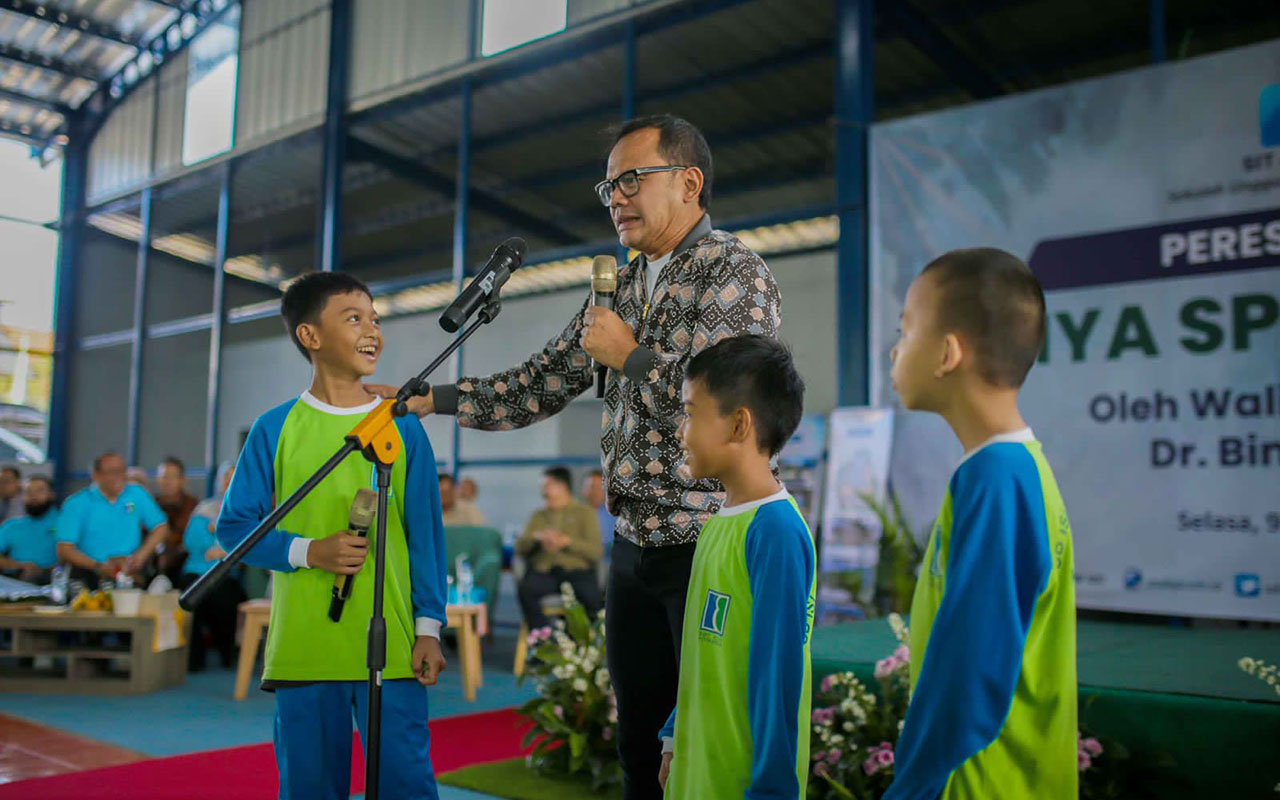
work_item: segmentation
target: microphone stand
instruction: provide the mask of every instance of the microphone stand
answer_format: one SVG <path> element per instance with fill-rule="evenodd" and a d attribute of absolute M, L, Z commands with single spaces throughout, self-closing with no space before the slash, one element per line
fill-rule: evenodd
<path fill-rule="evenodd" d="M 252 532 L 180 596 L 179 604 L 191 612 L 269 532 L 351 454 L 358 451 L 376 467 L 378 496 L 374 570 L 373 607 L 368 636 L 367 665 L 369 669 L 366 757 L 366 799 L 377 800 L 379 794 L 382 703 L 382 674 L 386 664 L 386 624 L 383 612 L 386 546 L 386 523 L 392 468 L 401 451 L 401 441 L 395 429 L 394 419 L 408 415 L 407 401 L 414 396 L 424 396 L 431 390 L 427 378 L 481 326 L 493 321 L 501 311 L 501 300 L 495 295 L 482 307 L 477 316 L 449 346 L 421 372 L 403 385 L 393 399 L 385 399 L 347 434 L 341 447 L 297 489 L 268 515 Z"/>

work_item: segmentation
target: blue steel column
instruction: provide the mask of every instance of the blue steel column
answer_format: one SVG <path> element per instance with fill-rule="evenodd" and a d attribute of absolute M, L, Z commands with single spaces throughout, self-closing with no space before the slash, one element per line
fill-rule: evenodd
<path fill-rule="evenodd" d="M 1149 4 L 1150 46 L 1152 63 L 1161 63 L 1165 61 L 1167 56 L 1167 41 L 1165 0 L 1150 0 Z"/>
<path fill-rule="evenodd" d="M 839 238 L 837 246 L 837 342 L 838 398 L 840 405 L 861 405 L 869 403 L 869 343 L 868 330 L 869 256 L 868 179 L 869 129 L 874 113 L 874 0 L 836 0 L 837 11 L 835 127 L 836 175 L 836 201 L 839 220 Z"/>
<path fill-rule="evenodd" d="M 469 187 L 472 103 L 472 80 L 468 77 L 463 79 L 460 89 L 460 121 L 455 190 L 455 215 L 453 237 L 453 271 L 452 278 L 458 292 L 462 289 L 467 270 L 466 262 L 469 237 Z M 472 0 L 469 4 L 468 37 L 468 59 L 473 61 L 477 57 L 480 11 L 479 0 Z M 450 472 L 456 476 L 460 471 L 462 429 L 455 416 L 451 455 Z M 455 381 L 462 377 L 465 345 L 455 351 L 452 368 L 452 375 Z"/>
<path fill-rule="evenodd" d="M 48 420 L 48 459 L 53 462 L 55 488 L 61 496 L 65 496 L 68 465 L 72 359 L 76 349 L 75 307 L 80 265 L 80 247 L 84 226 L 88 155 L 90 142 L 80 116 L 68 120 L 69 140 L 64 149 L 55 305 L 55 333 L 51 399 Z"/>
<path fill-rule="evenodd" d="M 232 169 L 232 161 L 222 164 L 221 181 L 218 205 L 212 312 L 212 321 L 208 367 L 206 418 L 205 463 L 207 468 L 206 497 L 214 495 L 216 489 L 218 426 L 221 379 L 221 358 L 226 318 L 225 284 L 226 280 L 225 265 L 228 249 L 229 215 Z"/>
<path fill-rule="evenodd" d="M 625 26 L 624 35 L 622 103 L 622 118 L 624 122 L 634 118 L 637 114 L 637 51 L 636 28 L 634 20 L 628 20 Z M 617 260 L 620 265 L 628 262 L 628 249 L 619 243 L 617 254 Z"/>
<path fill-rule="evenodd" d="M 125 460 L 128 465 L 137 466 L 142 380 L 144 365 L 144 347 L 146 339 L 146 301 L 151 235 L 153 189 L 148 186 L 141 193 L 141 231 L 138 244 L 135 280 L 133 335 L 130 369 L 126 448 Z"/>
<path fill-rule="evenodd" d="M 317 269 L 321 271 L 332 271 L 340 265 L 342 247 L 343 175 L 347 136 L 345 115 L 348 86 L 352 21 L 351 0 L 331 0 L 330 37 L 325 118 L 323 129 L 323 154 L 320 216 L 316 251 Z"/>

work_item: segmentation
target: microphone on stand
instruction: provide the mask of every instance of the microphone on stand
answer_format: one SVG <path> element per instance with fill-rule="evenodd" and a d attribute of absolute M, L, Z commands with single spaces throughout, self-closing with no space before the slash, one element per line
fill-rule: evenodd
<path fill-rule="evenodd" d="M 349 533 L 362 538 L 367 536 L 377 507 L 378 495 L 374 490 L 364 488 L 358 490 L 352 504 L 349 516 Z M 335 578 L 328 615 L 331 620 L 336 623 L 340 620 L 345 603 L 351 596 L 355 575 L 339 575 Z"/>
<path fill-rule="evenodd" d="M 511 237 L 497 247 L 484 267 L 441 315 L 439 323 L 446 332 L 454 334 L 482 306 L 494 298 L 513 272 L 521 266 L 526 252 L 526 242 L 518 237 Z"/>
<path fill-rule="evenodd" d="M 618 283 L 618 274 L 617 259 L 613 256 L 601 255 L 593 259 L 591 284 L 593 295 L 593 305 L 613 310 Z M 605 395 L 607 366 L 597 364 L 596 373 L 596 397 L 602 399 Z"/>

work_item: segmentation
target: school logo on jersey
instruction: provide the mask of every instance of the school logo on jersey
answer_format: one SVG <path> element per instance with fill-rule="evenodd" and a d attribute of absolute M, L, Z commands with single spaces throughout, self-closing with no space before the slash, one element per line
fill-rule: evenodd
<path fill-rule="evenodd" d="M 712 590 L 708 590 L 706 601 L 702 615 L 700 631 L 723 637 L 727 620 L 731 599 L 729 595 L 716 592 Z"/>
<path fill-rule="evenodd" d="M 134 502 L 130 501 L 126 501 L 124 506 L 126 513 L 132 515 L 135 511 L 136 506 Z"/>

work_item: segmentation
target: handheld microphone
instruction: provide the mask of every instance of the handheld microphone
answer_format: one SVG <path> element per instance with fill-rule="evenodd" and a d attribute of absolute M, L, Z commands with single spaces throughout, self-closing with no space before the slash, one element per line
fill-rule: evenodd
<path fill-rule="evenodd" d="M 483 305 L 496 297 L 498 292 L 514 271 L 520 267 L 526 252 L 526 242 L 518 237 L 512 237 L 497 247 L 482 270 L 466 287 L 440 317 L 440 325 L 446 332 L 455 333 Z"/>
<path fill-rule="evenodd" d="M 592 277 L 593 305 L 613 310 L 618 283 L 618 274 L 617 259 L 613 256 L 595 256 L 592 265 Z M 605 395 L 607 367 L 603 365 L 596 365 L 596 397 L 602 399 Z"/>
<path fill-rule="evenodd" d="M 359 537 L 366 538 L 376 510 L 378 495 L 374 490 L 365 488 L 358 490 L 352 504 L 349 516 L 349 533 Z M 328 615 L 330 619 L 336 623 L 340 620 L 345 603 L 351 596 L 355 575 L 337 575 L 335 579 Z"/>

